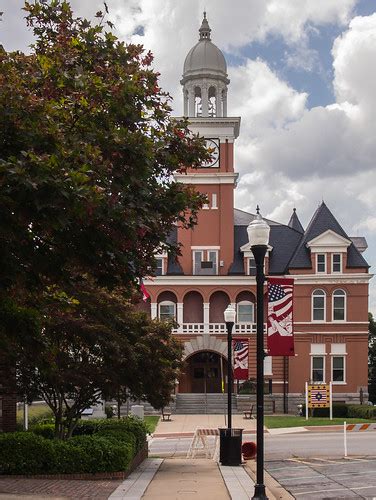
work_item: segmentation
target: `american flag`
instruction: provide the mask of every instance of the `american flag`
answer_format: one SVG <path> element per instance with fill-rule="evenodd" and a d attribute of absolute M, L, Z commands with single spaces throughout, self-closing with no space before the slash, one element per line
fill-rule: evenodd
<path fill-rule="evenodd" d="M 271 284 L 269 288 L 269 303 L 272 307 L 275 314 L 281 319 L 292 313 L 292 300 L 293 286 L 291 285 Z"/>
<path fill-rule="evenodd" d="M 269 355 L 274 356 L 290 356 L 294 355 L 293 324 L 293 289 L 294 283 L 293 279 L 277 278 L 269 278 L 268 283 L 268 343 Z"/>
<path fill-rule="evenodd" d="M 142 279 L 139 280 L 140 285 L 140 289 L 142 293 L 143 297 L 143 301 L 146 302 L 150 297 L 150 295 L 145 286 Z"/>
<path fill-rule="evenodd" d="M 249 344 L 248 339 L 237 339 L 233 341 L 234 363 L 234 378 L 238 380 L 248 380 L 248 362 Z"/>

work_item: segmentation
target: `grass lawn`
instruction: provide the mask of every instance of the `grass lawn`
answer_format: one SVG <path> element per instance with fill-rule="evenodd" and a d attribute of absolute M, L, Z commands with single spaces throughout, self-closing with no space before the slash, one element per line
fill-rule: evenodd
<path fill-rule="evenodd" d="M 268 428 L 298 427 L 303 426 L 314 426 L 337 425 L 343 425 L 344 421 L 347 423 L 371 423 L 376 420 L 357 418 L 334 418 L 331 420 L 325 417 L 321 418 L 321 417 L 310 418 L 306 421 L 305 417 L 292 416 L 286 415 L 288 416 L 265 416 L 265 426 Z"/>
<path fill-rule="evenodd" d="M 158 416 L 146 416 L 145 415 L 144 420 L 147 426 L 149 432 L 152 433 L 154 432 L 160 417 Z"/>
<path fill-rule="evenodd" d="M 52 412 L 49 408 L 44 402 L 40 404 L 33 404 L 28 406 L 29 423 L 32 423 L 33 420 L 37 418 L 48 418 L 52 417 Z M 19 405 L 17 409 L 17 422 L 21 424 L 23 423 L 23 405 Z"/>

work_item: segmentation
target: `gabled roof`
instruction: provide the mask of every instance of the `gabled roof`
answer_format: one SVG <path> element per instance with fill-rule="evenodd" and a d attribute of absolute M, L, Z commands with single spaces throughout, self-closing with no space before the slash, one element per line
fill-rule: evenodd
<path fill-rule="evenodd" d="M 323 201 L 313 216 L 289 264 L 289 268 L 311 268 L 311 261 L 309 249 L 306 247 L 307 243 L 323 233 L 330 230 L 348 240 L 349 238 L 334 216 Z M 348 248 L 347 267 L 369 267 L 367 263 L 353 243 L 352 242 Z"/>
<path fill-rule="evenodd" d="M 304 233 L 304 229 L 298 217 L 296 212 L 296 208 L 294 208 L 290 219 L 288 223 L 288 226 L 293 229 L 301 233 Z"/>

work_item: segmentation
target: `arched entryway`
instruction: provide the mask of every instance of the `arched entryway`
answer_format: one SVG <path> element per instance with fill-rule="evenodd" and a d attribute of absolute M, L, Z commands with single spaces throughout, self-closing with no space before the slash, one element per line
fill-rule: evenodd
<path fill-rule="evenodd" d="M 217 352 L 211 351 L 199 351 L 186 358 L 184 364 L 182 373 L 179 382 L 179 392 L 184 393 L 222 393 L 222 383 L 225 384 L 227 371 L 227 361 L 222 355 Z"/>

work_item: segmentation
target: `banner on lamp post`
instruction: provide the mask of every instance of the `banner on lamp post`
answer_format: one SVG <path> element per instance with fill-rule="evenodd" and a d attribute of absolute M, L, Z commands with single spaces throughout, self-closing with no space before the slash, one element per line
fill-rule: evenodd
<path fill-rule="evenodd" d="M 293 315 L 293 296 L 294 280 L 286 278 L 268 278 L 268 300 L 267 323 L 267 335 L 268 355 L 273 356 L 294 356 Z"/>
<path fill-rule="evenodd" d="M 234 375 L 234 379 L 239 380 L 248 380 L 249 376 L 249 339 L 233 339 L 233 359 Z"/>

